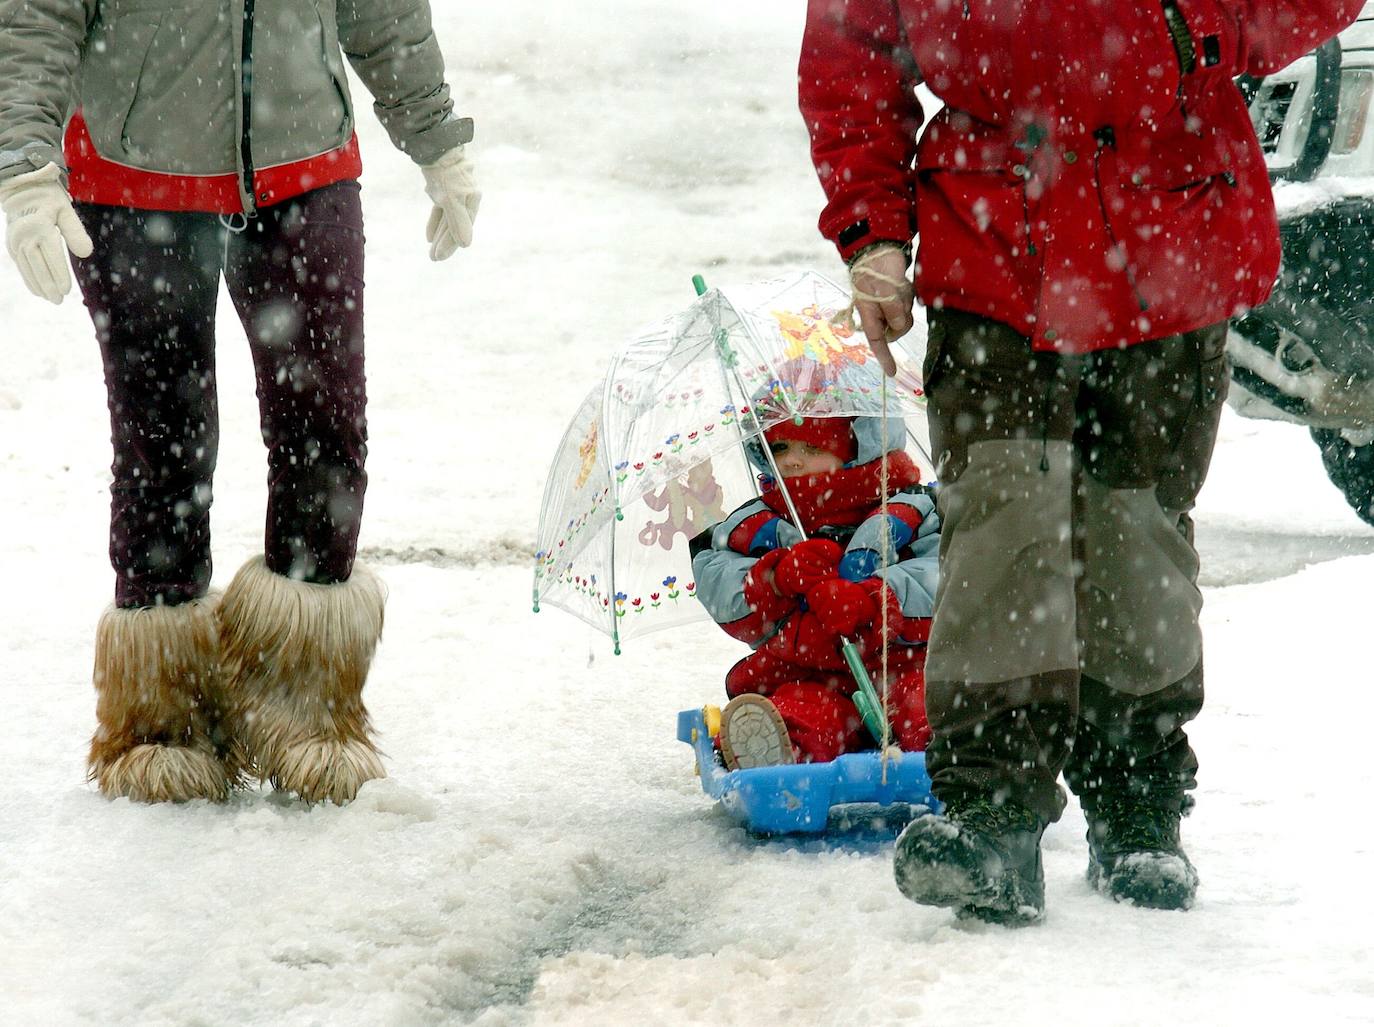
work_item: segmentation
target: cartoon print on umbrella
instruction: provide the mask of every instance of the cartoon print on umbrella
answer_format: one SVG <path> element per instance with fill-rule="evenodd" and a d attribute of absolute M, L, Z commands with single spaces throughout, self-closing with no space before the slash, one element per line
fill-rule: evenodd
<path fill-rule="evenodd" d="M 623 638 L 707 618 L 695 599 L 689 541 L 759 491 L 759 483 L 744 447 L 782 419 L 818 416 L 881 418 L 881 372 L 847 322 L 831 320 L 849 305 L 847 293 L 813 271 L 768 281 L 705 291 L 689 306 L 642 331 L 615 354 L 603 380 L 593 387 L 572 419 L 549 472 L 539 526 L 533 602 L 558 606 L 612 636 L 617 653 Z M 890 390 L 888 414 L 912 427 L 923 424 L 919 379 L 909 373 Z M 922 439 L 914 438 L 919 463 L 934 476 Z M 594 590 L 576 587 L 594 576 L 604 585 Z"/>

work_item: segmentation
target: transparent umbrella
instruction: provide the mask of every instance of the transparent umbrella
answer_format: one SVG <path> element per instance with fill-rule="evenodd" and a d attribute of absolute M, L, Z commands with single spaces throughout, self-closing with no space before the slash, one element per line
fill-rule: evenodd
<path fill-rule="evenodd" d="M 788 418 L 835 416 L 889 417 L 893 432 L 909 431 L 907 444 L 925 477 L 934 477 L 924 432 L 924 394 L 910 355 L 898 350 L 904 371 L 886 384 L 861 335 L 851 325 L 848 294 L 822 276 L 810 271 L 727 289 L 707 289 L 697 278 L 698 298 L 682 311 L 649 327 L 617 352 L 606 375 L 580 405 L 554 456 L 543 499 L 534 568 L 534 607 L 558 606 L 611 636 L 618 654 L 622 640 L 706 616 L 696 596 L 688 542 L 759 491 L 746 448 L 752 443 L 763 458 L 772 460 L 767 448 L 756 441 L 768 428 Z"/>

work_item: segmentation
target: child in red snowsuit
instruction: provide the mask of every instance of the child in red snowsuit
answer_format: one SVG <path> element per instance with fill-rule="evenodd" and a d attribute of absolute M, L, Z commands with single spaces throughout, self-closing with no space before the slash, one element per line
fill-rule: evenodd
<path fill-rule="evenodd" d="M 783 422 L 765 436 L 801 525 L 794 524 L 781 488 L 765 474 L 761 494 L 693 541 L 693 564 L 699 595 L 714 618 L 730 634 L 755 648 L 726 675 L 726 692 L 732 697 L 722 728 L 722 751 L 728 768 L 776 763 L 830 761 L 840 754 L 875 747 L 851 698 L 858 687 L 840 651 L 842 638 L 855 643 L 878 691 L 882 695 L 882 605 L 887 606 L 887 703 L 893 741 L 906 751 L 923 751 L 930 735 L 924 708 L 924 657 L 937 579 L 938 517 L 913 461 L 904 453 L 905 432 L 900 419 L 890 419 L 886 517 L 881 510 L 880 418 L 825 417 Z M 730 713 L 743 703 L 757 724 L 760 705 L 776 727 L 777 742 L 749 754 L 729 740 Z M 885 532 L 889 566 L 881 568 Z M 761 449 L 750 458 L 764 467 Z"/>

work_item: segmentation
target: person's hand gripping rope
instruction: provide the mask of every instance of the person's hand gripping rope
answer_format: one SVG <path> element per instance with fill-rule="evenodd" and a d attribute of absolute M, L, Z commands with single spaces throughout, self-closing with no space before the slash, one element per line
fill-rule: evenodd
<path fill-rule="evenodd" d="M 907 333 L 913 326 L 914 289 L 906 274 L 906 258 L 903 248 L 895 242 L 880 242 L 861 250 L 850 264 L 851 289 L 854 306 L 870 348 L 888 377 L 896 375 L 896 364 L 888 345 Z"/>

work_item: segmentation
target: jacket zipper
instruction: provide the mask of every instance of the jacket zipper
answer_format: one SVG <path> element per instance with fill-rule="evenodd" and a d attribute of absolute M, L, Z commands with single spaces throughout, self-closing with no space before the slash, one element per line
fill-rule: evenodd
<path fill-rule="evenodd" d="M 241 53 L 241 96 L 242 110 L 240 144 L 240 152 L 242 167 L 242 190 L 246 198 L 244 214 L 248 218 L 256 214 L 255 173 L 252 156 L 252 96 L 253 82 L 252 59 L 254 0 L 244 0 Z"/>

